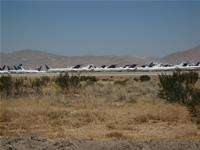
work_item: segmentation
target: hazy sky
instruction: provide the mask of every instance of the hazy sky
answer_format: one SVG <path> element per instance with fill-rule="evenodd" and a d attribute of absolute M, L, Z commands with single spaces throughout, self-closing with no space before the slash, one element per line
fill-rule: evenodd
<path fill-rule="evenodd" d="M 121 55 L 144 56 L 163 57 L 173 52 L 186 50 L 194 47 L 200 44 L 200 1 L 149 1 L 90 1 L 57 1 L 53 0 L 49 1 L 45 0 L 41 1 L 13 1 L 5 0 L 1 2 L 1 52 L 12 52 L 17 50 L 30 49 L 45 51 L 68 56 L 95 55 Z"/>

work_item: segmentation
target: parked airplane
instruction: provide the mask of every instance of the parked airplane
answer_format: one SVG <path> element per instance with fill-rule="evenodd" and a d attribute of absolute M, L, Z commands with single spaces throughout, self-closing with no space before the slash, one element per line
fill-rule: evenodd
<path fill-rule="evenodd" d="M 51 68 L 47 65 L 45 65 L 46 67 L 47 72 L 63 72 L 76 71 L 82 71 L 82 69 L 80 68 L 82 65 L 83 64 L 78 64 L 74 66 L 69 68 Z"/>
<path fill-rule="evenodd" d="M 7 67 L 9 72 L 12 73 L 25 73 L 25 71 L 21 69 L 22 64 L 18 65 L 17 68 L 14 64 L 14 69 L 11 69 L 8 65 Z"/>
<path fill-rule="evenodd" d="M 181 64 L 172 66 L 173 65 L 167 64 L 161 64 L 163 63 L 156 64 L 152 62 L 148 67 L 147 66 L 143 68 L 145 69 L 140 68 L 136 70 L 138 70 L 153 71 L 172 71 L 176 69 L 187 70 L 193 70 L 200 69 L 200 63 L 199 61 L 196 65 L 192 65 L 188 63 L 190 62 L 182 62 Z"/>
<path fill-rule="evenodd" d="M 47 65 L 45 65 L 46 67 L 46 71 L 49 72 L 67 72 L 71 70 L 68 68 L 51 68 Z"/>
<path fill-rule="evenodd" d="M 1 68 L 0 69 L 0 74 L 5 74 L 10 73 L 6 70 L 5 69 L 5 65 Z"/>
<path fill-rule="evenodd" d="M 150 67 L 149 66 L 149 71 L 165 71 L 174 70 L 175 68 L 175 67 L 169 64 L 158 63 L 160 64 L 155 64 Z"/>
<path fill-rule="evenodd" d="M 189 70 L 195 70 L 200 69 L 200 62 L 197 62 L 196 65 L 193 65 L 189 66 Z"/>
<path fill-rule="evenodd" d="M 149 68 L 154 66 L 155 65 L 152 61 L 149 65 L 143 65 L 140 67 L 136 67 L 136 69 L 134 70 L 139 71 L 149 71 Z"/>
<path fill-rule="evenodd" d="M 86 72 L 90 71 L 94 71 L 95 66 L 92 64 L 87 65 L 89 66 L 83 67 L 82 66 L 81 71 L 86 71 Z"/>
<path fill-rule="evenodd" d="M 189 62 L 182 62 L 182 63 L 178 65 L 174 65 L 175 69 L 186 70 L 190 70 L 199 69 L 200 65 L 199 66 L 199 62 L 195 65 L 189 64 Z"/>
<path fill-rule="evenodd" d="M 135 71 L 136 69 L 137 64 L 133 64 L 131 65 L 126 68 L 125 67 L 125 71 Z"/>
<path fill-rule="evenodd" d="M 74 66 L 69 68 L 70 72 L 71 71 L 79 72 L 82 71 L 82 68 L 79 68 L 84 64 L 78 64 Z"/>
<path fill-rule="evenodd" d="M 7 66 L 10 73 L 43 73 L 46 71 L 41 71 L 42 66 L 37 69 L 33 70 L 32 69 L 26 70 L 22 67 L 22 64 L 20 64 L 20 65 L 16 67 L 14 64 L 14 68 L 16 68 L 14 70 L 12 69 L 8 66 Z"/>
<path fill-rule="evenodd" d="M 111 64 L 113 65 L 107 66 L 104 68 L 103 67 L 103 71 L 115 71 L 119 70 L 115 67 L 118 65 L 115 64 Z"/>
<path fill-rule="evenodd" d="M 45 73 L 47 71 L 41 71 L 42 66 L 41 66 L 38 68 L 34 70 L 31 69 L 27 70 L 25 70 L 21 65 L 20 69 L 21 67 L 21 70 L 25 71 L 25 73 Z"/>
<path fill-rule="evenodd" d="M 184 62 L 179 65 L 175 65 L 175 67 L 180 69 L 183 70 L 193 70 L 200 69 L 200 61 L 199 63 L 198 61 L 196 65 L 189 64 L 188 62 Z"/>
<path fill-rule="evenodd" d="M 125 65 L 125 66 L 117 68 L 116 67 L 116 71 L 125 71 L 131 66 L 129 65 Z"/>
<path fill-rule="evenodd" d="M 118 65 L 114 64 L 112 64 L 108 66 L 107 65 L 103 65 L 100 67 L 94 68 L 94 71 L 98 71 L 96 72 L 103 71 L 119 71 L 120 69 L 116 67 Z"/>
<path fill-rule="evenodd" d="M 99 67 L 94 67 L 94 71 L 96 72 L 100 72 L 104 70 L 103 69 L 107 66 L 105 65 L 103 65 Z"/>

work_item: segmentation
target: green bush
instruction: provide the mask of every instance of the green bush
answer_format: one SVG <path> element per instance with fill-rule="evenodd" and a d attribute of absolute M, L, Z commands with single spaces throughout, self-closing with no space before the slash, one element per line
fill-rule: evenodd
<path fill-rule="evenodd" d="M 14 82 L 13 81 L 16 92 L 17 95 L 21 95 L 23 93 L 24 89 L 24 80 L 26 79 L 22 78 L 16 78 Z"/>
<path fill-rule="evenodd" d="M 4 92 L 5 92 L 8 97 L 12 92 L 13 86 L 12 77 L 10 76 L 3 76 L 1 77 L 0 78 L 0 90 L 2 95 Z"/>
<path fill-rule="evenodd" d="M 96 77 L 94 76 L 81 76 L 80 79 L 80 81 L 88 81 L 88 83 L 92 84 L 98 81 Z"/>
<path fill-rule="evenodd" d="M 151 79 L 148 75 L 142 75 L 141 77 L 140 75 L 140 80 L 141 82 L 148 81 Z"/>
<path fill-rule="evenodd" d="M 124 80 L 117 80 L 113 83 L 116 85 L 125 85 L 128 80 L 126 79 Z"/>
<path fill-rule="evenodd" d="M 116 80 L 114 83 L 114 84 L 119 85 L 125 85 L 128 80 L 129 82 L 129 79 L 125 79 L 123 80 Z"/>
<path fill-rule="evenodd" d="M 73 88 L 75 94 L 76 90 L 77 89 L 80 87 L 80 83 L 81 79 L 80 76 L 74 76 L 74 75 L 70 77 L 66 72 L 64 75 L 60 74 L 57 78 L 56 76 L 55 83 L 65 92 L 66 92 L 70 89 L 68 88 Z"/>
<path fill-rule="evenodd" d="M 133 80 L 137 82 L 139 81 L 139 79 L 135 77 Z"/>
<path fill-rule="evenodd" d="M 200 117 L 200 110 L 196 108 L 199 107 L 200 107 L 200 89 L 194 89 L 193 93 L 192 94 L 191 99 L 188 100 L 187 105 L 189 108 L 192 115 L 196 117 Z"/>
<path fill-rule="evenodd" d="M 71 76 L 69 79 L 69 84 L 73 89 L 75 94 L 77 88 L 81 87 L 80 86 L 80 77 L 78 76 Z"/>
<path fill-rule="evenodd" d="M 42 81 L 43 85 L 47 86 L 51 81 L 50 77 L 46 76 L 42 76 L 41 79 L 41 83 Z"/>
<path fill-rule="evenodd" d="M 64 75 L 60 74 L 57 78 L 56 76 L 55 82 L 60 88 L 64 90 L 68 90 L 69 88 L 69 84 L 70 86 L 69 82 L 69 78 L 70 78 L 68 74 L 66 72 Z"/>
<path fill-rule="evenodd" d="M 159 81 L 160 79 L 159 87 L 161 88 L 158 93 L 158 96 L 172 103 L 179 103 L 188 106 L 188 107 L 193 115 L 195 115 L 195 107 L 200 104 L 200 89 L 195 88 L 195 84 L 198 80 L 198 73 L 192 71 L 190 72 L 183 73 L 179 70 L 175 70 L 172 75 L 167 75 L 165 74 L 159 75 Z"/>
<path fill-rule="evenodd" d="M 183 73 L 179 70 L 173 72 L 173 75 L 167 75 L 165 74 L 159 75 L 159 81 L 160 79 L 159 87 L 162 89 L 158 91 L 158 96 L 170 102 L 177 102 L 182 104 L 186 104 L 193 94 L 195 83 L 197 82 L 198 78 L 198 73 L 195 72 Z"/>
<path fill-rule="evenodd" d="M 35 89 L 36 93 L 39 94 L 40 94 L 43 86 L 45 86 L 45 84 L 43 80 L 39 78 L 34 78 L 36 79 L 32 80 L 32 88 Z"/>

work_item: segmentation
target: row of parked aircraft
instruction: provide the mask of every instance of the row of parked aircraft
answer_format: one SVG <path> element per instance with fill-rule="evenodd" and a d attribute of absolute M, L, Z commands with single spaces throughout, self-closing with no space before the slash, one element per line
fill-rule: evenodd
<path fill-rule="evenodd" d="M 126 65 L 122 67 L 117 67 L 116 63 L 108 66 L 104 65 L 97 67 L 91 64 L 85 67 L 81 67 L 84 65 L 80 64 L 75 65 L 77 66 L 62 68 L 52 68 L 47 65 L 45 65 L 46 69 L 46 71 L 43 71 L 41 70 L 42 66 L 41 66 L 38 68 L 33 70 L 31 69 L 26 70 L 22 67 L 22 63 L 17 66 L 13 65 L 14 69 L 11 67 L 7 66 L 7 68 L 9 69 L 5 70 L 5 64 L 1 69 L 0 67 L 0 72 L 1 74 L 6 73 L 39 73 L 58 72 L 87 72 L 92 71 L 97 72 L 114 71 L 118 72 L 125 71 L 171 71 L 176 69 L 187 70 L 200 70 L 200 62 L 199 62 L 194 65 L 187 62 L 184 62 L 178 65 L 173 65 L 160 63 L 158 64 L 152 62 L 148 65 L 144 65 L 139 67 L 137 67 L 137 64 L 127 65 Z"/>

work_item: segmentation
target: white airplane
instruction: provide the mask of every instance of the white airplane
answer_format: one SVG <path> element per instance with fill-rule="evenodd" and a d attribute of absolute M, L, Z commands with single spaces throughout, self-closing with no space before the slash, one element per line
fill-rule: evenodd
<path fill-rule="evenodd" d="M 102 67 L 102 71 L 119 71 L 120 69 L 115 67 L 118 65 L 114 64 L 110 64 L 112 65 L 106 66 L 103 68 Z"/>
<path fill-rule="evenodd" d="M 196 65 L 192 65 L 188 67 L 190 68 L 187 69 L 192 70 L 196 70 L 200 69 L 200 62 L 197 62 Z"/>
<path fill-rule="evenodd" d="M 94 67 L 94 71 L 99 72 L 103 71 L 103 70 L 106 66 L 107 65 L 103 65 L 99 67 Z"/>
<path fill-rule="evenodd" d="M 79 68 L 84 64 L 78 64 L 74 66 L 69 68 L 70 71 L 74 72 L 78 72 L 82 71 L 82 68 Z"/>
<path fill-rule="evenodd" d="M 20 65 L 16 67 L 14 64 L 14 69 L 11 69 L 8 65 L 7 67 L 9 72 L 12 73 L 25 73 L 25 70 L 23 70 L 20 68 L 22 65 L 21 63 Z"/>
<path fill-rule="evenodd" d="M 47 65 L 45 65 L 46 67 L 46 71 L 49 72 L 66 72 L 70 71 L 70 68 L 51 68 Z"/>
<path fill-rule="evenodd" d="M 87 71 L 86 72 L 90 71 L 94 71 L 95 66 L 92 64 L 87 65 L 89 66 L 83 67 L 79 70 L 83 71 Z"/>
<path fill-rule="evenodd" d="M 169 64 L 166 64 L 161 63 L 157 64 L 154 64 L 149 67 L 149 71 L 165 71 L 174 70 L 175 68 L 175 67 Z"/>
<path fill-rule="evenodd" d="M 153 63 L 152 61 L 149 65 L 143 65 L 140 67 L 136 67 L 136 69 L 134 70 L 139 71 L 149 71 L 149 68 L 155 65 Z"/>
<path fill-rule="evenodd" d="M 115 68 L 115 71 L 120 71 L 118 72 L 125 71 L 131 66 L 129 65 L 125 65 L 125 66 L 117 68 Z"/>
<path fill-rule="evenodd" d="M 124 68 L 126 72 L 127 71 L 135 71 L 136 69 L 137 64 L 133 64 L 131 65 L 127 66 L 129 67 Z"/>
<path fill-rule="evenodd" d="M 162 64 L 155 64 L 151 67 L 149 67 L 149 71 L 171 71 L 176 69 L 187 70 L 191 70 L 200 69 L 200 63 L 199 61 L 196 65 L 192 65 L 187 62 L 182 62 L 181 64 L 172 66 L 172 65 L 167 64 L 165 65 L 161 63 Z"/>
<path fill-rule="evenodd" d="M 20 65 L 16 67 L 14 64 L 14 66 L 15 70 L 12 69 L 8 66 L 7 66 L 10 73 L 43 73 L 46 71 L 41 71 L 42 66 L 37 69 L 33 70 L 32 69 L 26 70 L 22 67 L 22 64 L 20 64 Z"/>
<path fill-rule="evenodd" d="M 1 68 L 0 69 L 0 74 L 7 74 L 10 73 L 6 70 L 5 69 L 5 65 Z"/>
<path fill-rule="evenodd" d="M 46 71 L 49 72 L 72 72 L 70 71 L 74 72 L 73 71 L 77 72 L 82 71 L 82 68 L 79 68 L 83 65 L 82 64 L 78 64 L 74 66 L 69 68 L 51 68 L 47 65 L 45 65 L 46 67 Z"/>
<path fill-rule="evenodd" d="M 183 70 L 188 68 L 186 67 L 190 64 L 187 62 L 182 62 L 182 63 L 178 65 L 174 65 L 175 69 L 180 69 Z"/>
<path fill-rule="evenodd" d="M 25 70 L 21 65 L 20 69 L 21 67 L 21 70 L 25 71 L 25 73 L 45 73 L 47 71 L 41 71 L 42 66 L 41 66 L 38 68 L 34 70 L 31 69 L 27 70 Z"/>

